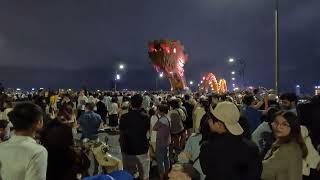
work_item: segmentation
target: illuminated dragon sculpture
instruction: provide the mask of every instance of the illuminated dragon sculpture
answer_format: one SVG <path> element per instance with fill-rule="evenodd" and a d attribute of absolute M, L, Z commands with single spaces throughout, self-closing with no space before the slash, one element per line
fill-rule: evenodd
<path fill-rule="evenodd" d="M 155 68 L 157 72 L 163 72 L 165 76 L 169 79 L 171 86 L 171 90 L 178 91 L 187 89 L 184 73 L 184 68 L 183 68 L 185 64 L 188 60 L 188 55 L 184 52 L 184 48 L 180 41 L 166 40 L 155 40 L 148 43 L 148 53 L 152 63 Z"/>
<path fill-rule="evenodd" d="M 208 92 L 207 91 L 210 84 L 212 91 L 213 92 L 217 93 L 222 94 L 227 92 L 227 87 L 226 80 L 224 79 L 222 79 L 218 82 L 216 78 L 213 73 L 208 73 L 205 77 L 204 75 L 202 82 L 200 86 L 200 91 Z"/>

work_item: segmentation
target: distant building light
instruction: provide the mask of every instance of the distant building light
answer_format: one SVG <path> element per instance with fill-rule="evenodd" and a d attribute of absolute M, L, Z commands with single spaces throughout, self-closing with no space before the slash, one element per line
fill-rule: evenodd
<path fill-rule="evenodd" d="M 35 88 L 32 88 L 32 91 L 35 91 Z"/>
<path fill-rule="evenodd" d="M 233 76 L 232 80 L 235 81 L 235 78 Z"/>
<path fill-rule="evenodd" d="M 300 85 L 296 85 L 297 88 L 300 88 Z"/>
<path fill-rule="evenodd" d="M 18 88 L 15 90 L 19 91 L 22 89 Z"/>
<path fill-rule="evenodd" d="M 193 85 L 193 81 L 190 81 L 189 84 L 192 85 Z"/>
<path fill-rule="evenodd" d="M 234 75 L 235 73 L 235 71 L 232 71 L 231 74 Z"/>

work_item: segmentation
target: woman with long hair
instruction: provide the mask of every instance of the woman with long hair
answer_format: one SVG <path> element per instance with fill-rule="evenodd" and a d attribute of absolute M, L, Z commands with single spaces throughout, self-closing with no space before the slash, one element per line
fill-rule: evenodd
<path fill-rule="evenodd" d="M 261 179 L 266 180 L 302 180 L 302 167 L 303 159 L 307 158 L 308 152 L 307 147 L 302 138 L 300 128 L 300 124 L 297 117 L 294 113 L 290 112 L 284 112 L 280 111 L 274 115 L 272 126 L 273 130 L 276 140 L 266 155 L 263 161 L 263 169 Z"/>
<path fill-rule="evenodd" d="M 75 151 L 73 136 L 71 127 L 57 120 L 52 120 L 54 121 L 49 122 L 45 128 L 41 131 L 40 136 L 40 141 L 43 146 L 47 149 L 48 153 L 47 180 L 77 180 L 80 175 L 87 175 L 87 170 L 90 165 L 88 159 L 84 158 L 79 152 Z"/>

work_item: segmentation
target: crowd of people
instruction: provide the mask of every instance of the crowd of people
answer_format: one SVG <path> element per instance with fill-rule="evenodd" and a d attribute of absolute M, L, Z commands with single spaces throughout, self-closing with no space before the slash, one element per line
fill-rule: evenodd
<path fill-rule="evenodd" d="M 80 90 L 79 92 L 48 92 L 44 90 L 27 94 L 22 92 L 16 93 L 0 92 L 0 180 L 70 180 L 85 179 L 90 180 L 125 179 L 196 180 L 309 180 L 320 179 L 320 95 L 302 101 L 293 93 L 284 93 L 278 96 L 274 91 L 269 91 L 258 89 L 221 94 L 198 92 L 193 93 L 155 92 L 108 92 Z M 106 132 L 112 135 L 119 135 L 119 141 L 121 152 L 121 159 L 111 158 L 112 154 L 108 152 L 108 142 L 104 139 L 99 138 L 99 132 Z M 93 162 L 99 165 L 97 172 L 89 173 L 89 169 Z M 151 167 L 157 167 L 157 174 L 155 178 L 151 176 Z M 98 156 L 95 150 L 102 145 L 103 156 Z M 94 161 L 90 160 L 88 151 L 95 155 Z M 116 162 L 112 168 L 110 158 Z M 81 135 L 80 140 L 76 140 L 77 133 Z"/>

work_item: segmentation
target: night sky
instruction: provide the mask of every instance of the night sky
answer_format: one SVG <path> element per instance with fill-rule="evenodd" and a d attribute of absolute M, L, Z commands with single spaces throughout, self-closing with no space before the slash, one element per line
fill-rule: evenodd
<path fill-rule="evenodd" d="M 0 0 L 0 81 L 7 87 L 29 88 L 33 87 L 58 88 L 78 88 L 82 86 L 93 88 L 111 88 L 116 66 L 120 63 L 125 63 L 126 69 L 122 76 L 120 87 L 134 89 L 154 89 L 157 74 L 151 65 L 147 52 L 147 44 L 149 40 L 158 39 L 169 39 L 180 40 L 184 45 L 186 51 L 189 55 L 189 61 L 185 67 L 187 80 L 199 81 L 206 72 L 212 72 L 218 76 L 230 79 L 230 73 L 231 69 L 227 62 L 228 56 L 244 59 L 247 64 L 245 75 L 248 85 L 261 85 L 272 89 L 274 80 L 274 0 L 268 0 L 156 0 L 22 0 Z M 320 84 L 320 0 L 280 0 L 281 69 L 281 87 L 283 91 L 293 91 L 296 84 L 301 84 L 303 92 L 310 92 L 314 86 Z M 169 87 L 167 80 L 161 80 L 160 85 L 163 88 Z"/>

